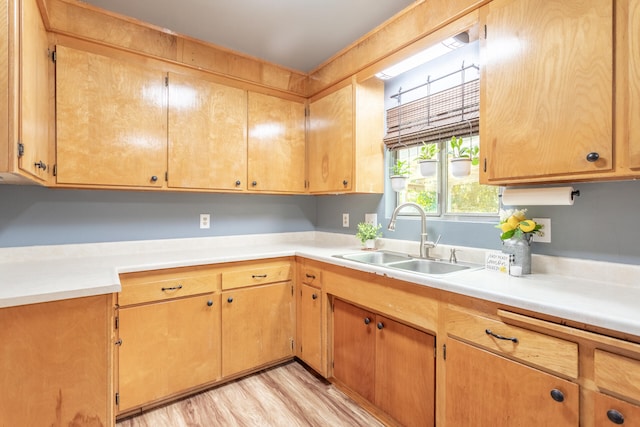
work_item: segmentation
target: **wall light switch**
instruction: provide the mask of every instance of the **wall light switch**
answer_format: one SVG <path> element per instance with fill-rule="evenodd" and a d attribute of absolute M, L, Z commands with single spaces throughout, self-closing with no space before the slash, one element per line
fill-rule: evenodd
<path fill-rule="evenodd" d="M 349 227 L 349 214 L 347 213 L 343 213 L 342 216 L 342 226 L 345 227 Z"/>
<path fill-rule="evenodd" d="M 210 214 L 200 214 L 200 229 L 209 229 L 210 227 Z"/>
<path fill-rule="evenodd" d="M 532 218 L 532 220 L 539 224 L 543 225 L 543 228 L 541 230 L 542 235 L 538 235 L 534 234 L 531 241 L 535 242 L 550 243 L 551 241 L 551 222 L 550 218 Z"/>
<path fill-rule="evenodd" d="M 376 225 L 378 224 L 377 219 L 377 214 L 375 213 L 367 213 L 369 214 L 365 214 L 365 223 L 367 223 L 375 226 Z"/>

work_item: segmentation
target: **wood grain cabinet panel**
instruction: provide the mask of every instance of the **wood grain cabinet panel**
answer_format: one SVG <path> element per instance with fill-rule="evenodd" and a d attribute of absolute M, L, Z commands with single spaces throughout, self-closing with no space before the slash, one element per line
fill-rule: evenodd
<path fill-rule="evenodd" d="M 322 329 L 323 301 L 323 296 L 321 290 L 306 284 L 299 285 L 299 297 L 297 301 L 298 319 L 297 323 L 298 349 L 297 356 L 323 376 L 326 372 L 324 365 L 324 350 Z"/>
<path fill-rule="evenodd" d="M 640 406 L 600 393 L 592 393 L 595 401 L 593 419 L 593 425 L 597 427 L 614 427 L 617 425 L 622 425 L 626 427 L 636 427 L 640 426 Z"/>
<path fill-rule="evenodd" d="M 486 6 L 484 18 L 486 33 L 481 36 L 481 53 L 483 65 L 481 71 L 481 164 L 486 161 L 486 170 L 481 173 L 481 182 L 494 184 L 533 181 L 547 181 L 586 176 L 597 179 L 598 173 L 611 172 L 613 167 L 613 2 L 609 0 L 572 0 L 559 2 L 530 0 L 495 0 Z"/>
<path fill-rule="evenodd" d="M 628 47 L 629 74 L 628 78 L 629 86 L 627 94 L 629 98 L 628 126 L 629 130 L 628 142 L 629 150 L 629 167 L 636 169 L 640 169 L 640 40 L 637 35 L 640 34 L 640 1 L 636 0 L 629 0 L 629 17 L 628 24 L 629 26 L 626 39 L 629 44 Z"/>
<path fill-rule="evenodd" d="M 596 384 L 600 389 L 605 390 L 619 394 L 640 402 L 640 360 L 630 358 L 598 349 L 594 351 L 594 379 Z"/>
<path fill-rule="evenodd" d="M 162 187 L 166 170 L 167 130 L 165 73 L 126 61 L 58 45 L 56 49 L 56 126 L 57 183 L 74 185 Z"/>
<path fill-rule="evenodd" d="M 449 339 L 447 343 L 445 364 L 446 378 L 445 390 L 446 396 L 446 426 L 503 427 L 556 426 L 554 427 L 579 426 L 579 406 L 580 394 L 578 385 L 511 360 L 502 357 L 455 339 Z"/>
<path fill-rule="evenodd" d="M 248 92 L 248 188 L 252 191 L 305 193 L 306 166 L 305 118 L 305 104 L 254 92 Z"/>
<path fill-rule="evenodd" d="M 247 91 L 224 85 L 213 81 L 169 72 L 169 148 L 168 153 L 169 163 L 168 186 L 174 188 L 225 190 L 246 190 L 247 146 Z"/>

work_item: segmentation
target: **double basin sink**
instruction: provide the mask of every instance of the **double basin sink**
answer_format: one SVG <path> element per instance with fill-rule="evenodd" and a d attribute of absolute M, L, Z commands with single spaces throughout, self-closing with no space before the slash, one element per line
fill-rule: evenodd
<path fill-rule="evenodd" d="M 334 255 L 334 257 L 363 263 L 373 265 L 381 266 L 416 273 L 428 275 L 443 275 L 461 271 L 482 268 L 482 266 L 473 264 L 461 263 L 451 263 L 437 260 L 418 258 L 413 257 L 405 254 L 385 251 L 374 251 L 370 252 L 362 252 L 339 255 Z"/>

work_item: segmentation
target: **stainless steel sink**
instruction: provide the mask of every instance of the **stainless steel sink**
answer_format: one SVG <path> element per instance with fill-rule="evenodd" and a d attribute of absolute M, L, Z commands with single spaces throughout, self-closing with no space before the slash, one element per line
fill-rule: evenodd
<path fill-rule="evenodd" d="M 380 266 L 428 275 L 442 275 L 470 269 L 478 269 L 483 266 L 464 263 L 449 263 L 444 261 L 416 258 L 405 254 L 385 251 L 376 251 L 374 252 L 361 252 L 339 255 L 334 255 L 334 257 L 340 258 L 363 263 Z"/>
<path fill-rule="evenodd" d="M 437 275 L 446 274 L 458 271 L 470 269 L 471 267 L 467 265 L 448 263 L 425 259 L 413 259 L 409 260 L 391 263 L 386 266 L 390 267 L 405 270 L 418 273 Z"/>

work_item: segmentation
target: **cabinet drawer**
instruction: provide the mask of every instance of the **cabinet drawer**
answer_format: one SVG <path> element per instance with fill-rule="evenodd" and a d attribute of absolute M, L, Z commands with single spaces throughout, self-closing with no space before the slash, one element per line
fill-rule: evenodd
<path fill-rule="evenodd" d="M 572 342 L 514 326 L 508 325 L 503 322 L 482 317 L 458 310 L 449 309 L 446 317 L 448 335 L 458 337 L 486 349 L 543 369 L 552 371 L 573 379 L 578 378 L 578 345 Z"/>
<path fill-rule="evenodd" d="M 640 360 L 633 359 L 623 356 L 605 351 L 596 349 L 594 353 L 594 375 L 596 385 L 600 388 L 623 395 L 636 400 L 640 400 Z"/>
<path fill-rule="evenodd" d="M 290 262 L 278 262 L 276 263 L 258 263 L 228 270 L 222 273 L 222 290 L 237 288 L 273 283 L 291 280 L 292 270 Z"/>
<path fill-rule="evenodd" d="M 154 275 L 152 271 L 146 278 L 139 277 L 137 273 L 129 277 L 126 275 L 121 276 L 122 290 L 118 296 L 118 304 L 122 306 L 162 300 L 165 300 L 216 291 L 218 278 L 218 274 L 213 273 L 204 275 L 178 275 L 172 276 L 165 273 L 161 273 Z"/>
<path fill-rule="evenodd" d="M 302 283 L 315 287 L 320 288 L 321 286 L 321 268 L 312 267 L 307 265 L 302 265 L 300 275 Z"/>

